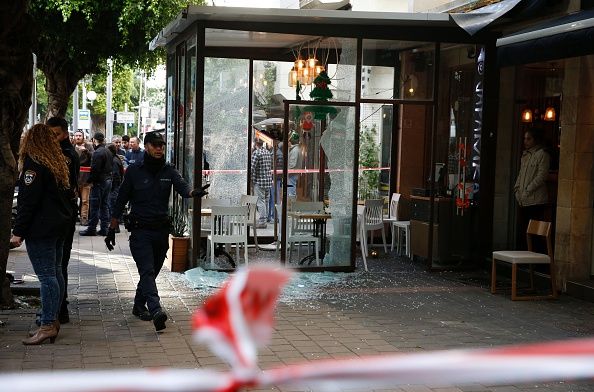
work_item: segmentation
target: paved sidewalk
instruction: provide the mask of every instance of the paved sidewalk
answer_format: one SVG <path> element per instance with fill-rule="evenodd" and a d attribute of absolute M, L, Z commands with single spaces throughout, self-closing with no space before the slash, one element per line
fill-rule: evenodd
<path fill-rule="evenodd" d="M 511 302 L 508 295 L 491 295 L 481 280 L 470 280 L 460 273 L 429 273 L 407 260 L 387 257 L 369 260 L 370 273 L 336 274 L 337 278 L 324 285 L 303 287 L 310 294 L 280 303 L 273 343 L 259 354 L 262 368 L 322 358 L 340 358 L 374 354 L 431 350 L 450 348 L 469 348 L 586 336 L 594 334 L 594 305 L 563 295 L 558 301 Z M 26 371 L 48 369 L 95 369 L 169 366 L 181 368 L 228 368 L 204 347 L 193 343 L 189 321 L 192 312 L 213 288 L 191 289 L 182 275 L 165 271 L 157 278 L 162 302 L 171 318 L 164 333 L 156 334 L 151 323 L 140 321 L 130 314 L 138 273 L 128 250 L 127 233 L 118 234 L 116 251 L 107 253 L 102 237 L 75 237 L 70 268 L 69 286 L 71 323 L 64 325 L 55 344 L 30 347 L 22 346 L 21 340 L 33 325 L 35 309 L 1 310 L 0 317 L 6 324 L 0 328 L 0 371 Z M 413 385 L 395 390 L 412 392 L 509 391 L 594 391 L 594 382 L 558 383 L 502 386 L 470 385 L 453 387 L 440 385 Z M 24 248 L 11 251 L 8 268 L 23 273 L 32 272 Z"/>

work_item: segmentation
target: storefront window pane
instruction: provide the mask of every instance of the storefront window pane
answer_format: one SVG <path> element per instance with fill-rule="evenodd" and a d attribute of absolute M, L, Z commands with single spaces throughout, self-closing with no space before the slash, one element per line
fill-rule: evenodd
<path fill-rule="evenodd" d="M 196 134 L 195 129 L 196 86 L 196 38 L 194 37 L 187 41 L 186 67 L 187 71 L 185 84 L 186 92 L 186 103 L 184 112 L 186 128 L 184 144 L 184 156 L 185 160 L 183 170 L 183 176 L 189 183 L 192 188 L 194 187 L 194 159 L 195 138 Z M 192 214 L 188 212 L 192 210 L 193 199 L 183 199 L 184 210 L 187 214 L 188 222 L 188 229 L 191 233 L 192 223 Z"/>
<path fill-rule="evenodd" d="M 203 170 L 204 179 L 211 184 L 208 197 L 224 199 L 232 204 L 239 204 L 240 196 L 247 192 L 247 163 L 249 158 L 248 131 L 249 92 L 247 83 L 249 64 L 249 60 L 218 58 L 205 58 L 204 124 L 203 147 L 203 158 L 208 165 L 209 170 Z"/>
<path fill-rule="evenodd" d="M 291 149 L 297 154 L 299 164 L 295 167 L 288 167 L 288 187 L 289 211 L 287 219 L 288 236 L 290 236 L 294 227 L 294 221 L 299 216 L 293 215 L 299 202 L 320 202 L 324 207 L 324 211 L 330 215 L 330 219 L 321 219 L 316 222 L 320 244 L 321 266 L 351 266 L 351 238 L 353 195 L 353 183 L 355 112 L 353 107 L 337 107 L 314 105 L 291 105 L 289 115 L 296 123 L 294 141 L 290 143 L 289 161 L 291 161 Z M 306 125 L 299 118 L 311 115 L 311 122 Z M 314 261 L 301 266 L 315 266 Z M 291 255 L 294 261 L 295 256 Z"/>

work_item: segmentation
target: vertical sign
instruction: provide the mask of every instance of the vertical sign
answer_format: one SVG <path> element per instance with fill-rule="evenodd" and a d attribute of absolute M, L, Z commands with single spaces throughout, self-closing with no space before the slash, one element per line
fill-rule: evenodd
<path fill-rule="evenodd" d="M 471 168 L 472 180 L 474 184 L 473 196 L 472 198 L 475 202 L 478 202 L 480 193 L 479 193 L 481 154 L 481 143 L 483 123 L 483 114 L 484 80 L 484 63 L 485 55 L 484 48 L 482 48 L 477 58 L 474 94 L 473 127 L 472 145 L 471 154 Z"/>
<path fill-rule="evenodd" d="M 78 111 L 78 127 L 79 129 L 90 130 L 91 128 L 91 115 L 90 110 L 85 109 L 81 109 L 79 110 Z"/>

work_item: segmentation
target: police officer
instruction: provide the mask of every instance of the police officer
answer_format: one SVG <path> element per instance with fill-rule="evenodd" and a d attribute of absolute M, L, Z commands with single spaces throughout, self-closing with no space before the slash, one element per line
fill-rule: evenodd
<path fill-rule="evenodd" d="M 132 313 L 141 320 L 148 321 L 152 320 L 157 331 L 164 329 L 167 315 L 162 309 L 155 280 L 162 267 L 168 248 L 169 221 L 168 214 L 169 200 L 172 187 L 184 198 L 205 196 L 208 185 L 193 191 L 174 166 L 165 162 L 164 151 L 165 141 L 159 133 L 151 132 L 145 138 L 145 150 L 143 162 L 128 167 L 123 179 L 111 218 L 111 222 L 105 241 L 108 249 L 112 250 L 115 243 L 115 230 L 119 223 L 118 219 L 122 214 L 125 204 L 130 202 L 130 213 L 127 228 L 131 232 L 129 240 L 130 249 L 138 270 L 140 278 L 137 286 Z"/>

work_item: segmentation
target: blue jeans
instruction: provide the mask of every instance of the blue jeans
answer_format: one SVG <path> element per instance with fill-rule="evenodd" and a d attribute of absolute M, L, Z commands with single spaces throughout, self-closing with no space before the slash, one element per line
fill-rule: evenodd
<path fill-rule="evenodd" d="M 93 184 L 91 191 L 89 200 L 90 204 L 90 208 L 88 226 L 88 230 L 95 231 L 100 219 L 101 223 L 100 229 L 103 231 L 107 231 L 109 224 L 109 196 L 111 189 L 112 179 L 108 179 L 101 182 Z"/>
<path fill-rule="evenodd" d="M 296 196 L 298 179 L 299 175 L 297 174 L 290 174 L 288 177 L 288 183 L 287 192 L 288 196 Z"/>
<path fill-rule="evenodd" d="M 65 283 L 62 271 L 62 256 L 64 240 L 61 236 L 56 238 L 49 238 L 35 239 L 27 238 L 25 242 L 28 255 L 34 270 L 40 282 L 41 306 L 42 306 L 41 321 L 41 325 L 48 325 L 52 323 L 57 319 L 65 289 Z"/>
<path fill-rule="evenodd" d="M 282 195 L 281 188 L 282 180 L 277 180 L 277 186 L 271 188 L 271 194 L 269 202 L 268 215 L 268 219 L 269 221 L 273 221 L 274 217 L 276 214 L 275 207 L 275 203 L 280 205 L 282 201 Z M 278 200 L 275 201 L 275 196 L 276 198 L 278 194 Z"/>
<path fill-rule="evenodd" d="M 143 307 L 146 304 L 150 313 L 154 315 L 159 310 L 161 310 L 160 300 L 156 283 L 156 279 L 163 265 L 169 246 L 169 237 L 168 230 L 134 229 L 131 233 L 129 239 L 130 250 L 137 267 L 140 278 L 137 287 L 134 300 L 134 304 L 139 307 Z"/>

